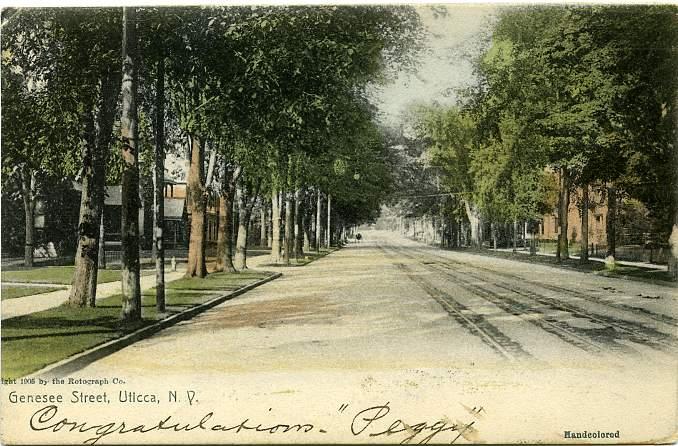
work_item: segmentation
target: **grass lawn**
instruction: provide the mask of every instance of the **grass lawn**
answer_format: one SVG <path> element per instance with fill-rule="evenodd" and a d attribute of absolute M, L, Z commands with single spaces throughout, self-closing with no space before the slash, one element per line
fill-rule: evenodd
<path fill-rule="evenodd" d="M 294 258 L 290 259 L 290 264 L 277 264 L 269 263 L 263 264 L 260 266 L 267 267 L 297 267 L 304 266 L 335 251 L 340 248 L 335 248 L 329 249 L 325 248 L 321 248 L 320 252 L 311 251 L 304 253 L 304 259 L 298 261 Z"/>
<path fill-rule="evenodd" d="M 557 242 L 553 241 L 538 241 L 538 252 L 544 253 L 555 254 L 557 251 Z M 579 242 L 569 242 L 569 253 L 572 255 L 579 255 L 581 251 L 581 246 Z"/>
<path fill-rule="evenodd" d="M 4 300 L 27 296 L 31 295 L 47 293 L 65 288 L 60 287 L 32 286 L 20 286 L 2 285 L 0 293 L 0 298 Z"/>
<path fill-rule="evenodd" d="M 10 270 L 2 270 L 1 277 L 1 281 L 44 283 L 50 283 L 67 285 L 71 284 L 72 277 L 74 270 L 74 266 L 49 266 L 47 267 L 39 267 L 27 268 L 23 267 Z M 120 269 L 106 269 L 98 271 L 97 283 L 106 283 L 120 280 Z M 142 271 L 142 275 L 153 273 L 148 271 Z"/>
<path fill-rule="evenodd" d="M 635 280 L 648 281 L 653 283 L 664 284 L 671 285 L 675 284 L 671 275 L 668 271 L 649 269 L 623 265 L 616 265 L 613 271 L 608 271 L 604 266 L 595 273 L 601 275 L 608 277 L 625 278 L 631 278 Z"/>
<path fill-rule="evenodd" d="M 213 273 L 209 274 L 204 278 L 182 278 L 171 282 L 166 285 L 166 289 L 171 290 L 233 290 L 241 287 L 253 281 L 261 279 L 269 275 L 266 273 L 245 271 L 236 273 Z"/>
<path fill-rule="evenodd" d="M 63 359 L 152 323 L 160 319 L 200 304 L 215 297 L 215 293 L 206 293 L 205 290 L 231 290 L 267 277 L 270 273 L 215 273 L 204 279 L 184 279 L 168 283 L 166 293 L 167 313 L 163 315 L 157 313 L 155 309 L 155 288 L 144 291 L 142 298 L 142 308 L 143 320 L 133 325 L 123 325 L 120 320 L 121 296 L 117 295 L 97 301 L 97 308 L 73 308 L 66 306 L 61 306 L 28 315 L 7 319 L 2 322 L 1 332 L 2 338 L 2 378 L 14 378 L 27 375 L 45 366 Z"/>

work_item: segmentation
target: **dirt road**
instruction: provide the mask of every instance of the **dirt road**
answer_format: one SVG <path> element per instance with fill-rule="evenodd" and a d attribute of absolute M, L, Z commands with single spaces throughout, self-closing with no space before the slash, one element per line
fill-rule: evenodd
<path fill-rule="evenodd" d="M 664 439 L 676 433 L 676 359 L 678 308 L 675 289 L 463 253 L 440 251 L 386 232 L 367 232 L 361 241 L 302 268 L 285 268 L 283 277 L 88 366 L 73 377 L 119 379 L 126 383 L 106 387 L 114 397 L 109 406 L 97 407 L 96 420 L 120 419 L 149 422 L 167 417 L 188 423 L 210 412 L 221 424 L 241 422 L 311 424 L 310 432 L 264 432 L 243 428 L 217 433 L 203 428 L 171 434 L 171 442 L 226 442 L 447 442 L 569 441 L 566 432 L 618 432 L 619 437 L 591 439 L 597 442 L 633 442 Z M 167 432 L 111 434 L 109 442 L 168 441 Z M 159 403 L 129 405 L 118 401 L 119 390 L 158 395 Z M 64 405 L 63 414 L 83 416 L 77 407 Z M 73 438 L 85 441 L 85 434 L 73 433 Z M 176 392 L 181 401 L 172 401 L 171 392 Z"/>

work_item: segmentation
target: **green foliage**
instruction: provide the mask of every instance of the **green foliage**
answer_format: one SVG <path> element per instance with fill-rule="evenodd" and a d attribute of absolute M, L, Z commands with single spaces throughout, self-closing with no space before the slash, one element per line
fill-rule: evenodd
<path fill-rule="evenodd" d="M 390 6 L 351 7 L 322 6 L 314 7 L 299 6 L 279 7 L 244 6 L 240 7 L 178 8 L 144 8 L 141 14 L 145 19 L 141 35 L 148 58 L 156 63 L 161 57 L 166 57 L 170 113 L 183 133 L 197 134 L 208 140 L 208 146 L 218 151 L 221 162 L 242 168 L 243 180 L 258 182 L 264 192 L 274 183 L 289 190 L 312 185 L 332 193 L 341 212 L 343 199 L 350 201 L 349 193 L 341 190 L 364 182 L 363 190 L 375 195 L 358 206 L 369 206 L 371 216 L 378 207 L 377 190 L 388 188 L 383 157 L 380 165 L 361 163 L 359 151 L 381 150 L 374 143 L 373 116 L 364 103 L 365 87 L 369 82 L 384 81 L 398 69 L 411 67 L 421 35 L 419 17 L 413 8 Z M 150 65 L 143 71 L 152 77 L 154 72 Z M 362 172 L 363 165 L 372 167 L 369 172 Z"/>
<path fill-rule="evenodd" d="M 474 179 L 470 172 L 471 156 L 477 138 L 475 131 L 476 127 L 472 117 L 462 112 L 455 107 L 444 109 L 439 107 L 423 108 L 419 112 L 419 119 L 416 130 L 419 136 L 425 140 L 428 146 L 428 155 L 431 165 L 444 169 L 445 175 L 442 180 L 448 191 L 454 194 L 466 195 L 472 191 Z"/>
<path fill-rule="evenodd" d="M 479 63 L 478 70 L 484 81 L 473 102 L 481 121 L 482 138 L 492 143 L 515 144 L 530 158 L 539 159 L 532 169 L 566 167 L 579 184 L 611 181 L 650 204 L 657 215 L 672 215 L 670 193 L 657 185 L 672 182 L 671 118 L 670 109 L 675 94 L 676 8 L 667 6 L 598 6 L 594 7 L 537 7 L 513 8 L 503 13 L 495 29 L 492 46 Z M 507 115 L 517 124 L 519 139 L 506 139 L 502 126 Z"/>
<path fill-rule="evenodd" d="M 105 8 L 87 9 L 52 8 L 48 9 L 23 9 L 8 16 L 3 29 L 2 56 L 3 71 L 3 123 L 3 165 L 9 168 L 26 162 L 36 169 L 62 177 L 75 176 L 79 170 L 85 114 L 93 112 L 101 92 L 100 78 L 112 67 L 119 64 L 120 39 L 118 10 Z"/>
<path fill-rule="evenodd" d="M 478 86 L 470 91 L 462 108 L 429 107 L 418 111 L 415 128 L 427 148 L 422 170 L 434 166 L 442 171 L 441 183 L 446 191 L 457 195 L 456 206 L 461 201 L 470 203 L 486 217 L 496 222 L 533 219 L 553 209 L 557 202 L 557 187 L 552 171 L 564 167 L 577 184 L 614 182 L 617 186 L 645 202 L 656 216 L 662 215 L 667 229 L 673 214 L 672 189 L 661 185 L 674 183 L 672 106 L 675 102 L 677 30 L 675 23 L 676 7 L 657 6 L 535 7 L 506 8 L 501 14 L 494 30 L 491 45 L 477 60 Z"/>
<path fill-rule="evenodd" d="M 355 6 L 345 7 L 329 6 L 260 6 L 169 8 L 139 8 L 138 35 L 143 62 L 139 71 L 141 82 L 139 106 L 140 154 L 142 174 L 151 164 L 155 85 L 159 63 L 165 63 L 168 101 L 166 126 L 175 138 L 194 133 L 207 141 L 207 147 L 217 150 L 222 161 L 242 167 L 248 179 L 268 187 L 269 178 L 290 178 L 288 188 L 314 185 L 334 194 L 338 210 L 345 208 L 355 219 L 358 214 L 373 215 L 384 192 L 390 185 L 387 155 L 365 98 L 368 83 L 385 82 L 399 69 L 411 69 L 423 34 L 415 8 L 396 6 Z M 3 120 L 8 130 L 3 141 L 3 165 L 9 167 L 28 161 L 34 169 L 53 170 L 56 176 L 78 178 L 87 119 L 100 103 L 102 78 L 108 70 L 120 70 L 120 8 L 90 9 L 40 9 L 4 12 L 8 22 L 3 31 L 3 68 L 3 92 Z M 107 182 L 117 183 L 122 163 L 115 143 L 107 171 Z M 360 183 L 360 195 L 352 189 Z M 347 203 L 356 197 L 355 208 Z"/>

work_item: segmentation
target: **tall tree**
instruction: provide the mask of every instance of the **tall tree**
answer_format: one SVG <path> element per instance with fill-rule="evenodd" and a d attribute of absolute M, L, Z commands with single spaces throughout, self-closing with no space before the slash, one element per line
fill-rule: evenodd
<path fill-rule="evenodd" d="M 21 167 L 10 177 L 22 172 L 26 180 L 37 170 L 62 178 L 77 179 L 81 184 L 80 220 L 75 268 L 69 302 L 76 306 L 94 305 L 96 297 L 96 280 L 98 264 L 99 225 L 103 204 L 105 169 L 110 144 L 120 77 L 119 64 L 119 13 L 111 9 L 102 8 L 97 10 L 47 9 L 22 10 L 18 15 L 9 10 L 3 11 L 3 18 L 13 14 L 3 25 L 3 122 L 8 123 L 3 130 L 3 174 L 10 165 Z M 26 225 L 31 227 L 26 233 L 30 239 L 36 187 L 47 176 L 35 174 L 36 182 L 25 180 Z M 7 111 L 13 117 L 6 121 Z M 33 251 L 26 249 L 27 258 Z"/>
<path fill-rule="evenodd" d="M 84 124 L 84 132 L 81 158 L 83 162 L 78 246 L 75 261 L 75 266 L 69 298 L 69 304 L 76 306 L 95 306 L 97 286 L 98 264 L 99 226 L 104 204 L 104 194 L 107 162 L 111 140 L 121 76 L 119 64 L 114 62 L 113 56 L 120 54 L 109 47 L 111 43 L 120 42 L 119 26 L 116 38 L 109 35 L 113 26 L 120 23 L 112 15 L 119 11 L 98 11 L 93 17 L 85 20 L 81 17 L 65 18 L 68 26 L 75 26 L 73 30 L 65 29 L 67 35 L 73 32 L 73 41 L 78 43 L 72 47 L 72 51 L 89 53 L 88 46 L 92 44 L 92 39 L 110 39 L 101 43 L 104 48 L 110 48 L 100 60 L 88 62 L 95 78 L 93 90 L 84 96 L 81 120 Z M 76 25 L 72 25 L 72 19 L 79 21 Z M 89 33 L 102 33 L 96 37 Z M 93 21 L 96 26 L 90 27 Z M 96 75 L 97 64 L 99 71 Z"/>
<path fill-rule="evenodd" d="M 440 167 L 444 173 L 442 184 L 447 192 L 456 196 L 463 207 L 470 225 L 472 244 L 476 247 L 480 247 L 482 242 L 482 218 L 481 209 L 473 197 L 474 189 L 474 178 L 471 172 L 471 158 L 477 139 L 476 127 L 473 117 L 455 107 L 447 109 L 433 107 L 423 109 L 418 112 L 417 126 L 416 130 L 419 137 L 426 141 L 428 152 L 432 165 Z"/>
<path fill-rule="evenodd" d="M 236 243 L 235 267 L 239 270 L 243 270 L 247 269 L 247 252 L 248 230 L 253 208 L 258 198 L 260 184 L 260 180 L 256 178 L 252 178 L 248 175 L 242 175 L 240 179 L 239 186 L 237 190 L 238 222 L 238 227 Z"/>
<path fill-rule="evenodd" d="M 164 174 L 165 152 L 165 61 L 162 57 L 157 61 L 156 80 L 155 125 L 155 141 L 153 183 L 154 190 L 153 197 L 153 256 L 155 260 L 156 272 L 156 310 L 162 314 L 165 310 L 165 274 L 164 270 L 165 254 L 163 241 L 164 237 L 164 192 L 165 178 Z"/>
<path fill-rule="evenodd" d="M 221 187 L 219 201 L 220 202 L 217 247 L 216 271 L 237 272 L 233 262 L 233 256 L 234 252 L 233 245 L 232 225 L 233 215 L 233 206 L 235 198 L 236 186 L 240 176 L 241 170 L 240 166 L 233 166 L 231 162 L 224 159 L 222 162 Z"/>
<path fill-rule="evenodd" d="M 139 248 L 139 208 L 140 210 L 138 152 L 139 148 L 137 98 L 139 57 L 137 52 L 136 11 L 135 7 L 123 7 L 122 30 L 122 74 L 121 155 L 124 165 L 122 176 L 122 190 L 121 194 L 122 206 L 121 240 L 122 258 L 122 318 L 126 321 L 135 321 L 141 319 L 141 298 Z"/>

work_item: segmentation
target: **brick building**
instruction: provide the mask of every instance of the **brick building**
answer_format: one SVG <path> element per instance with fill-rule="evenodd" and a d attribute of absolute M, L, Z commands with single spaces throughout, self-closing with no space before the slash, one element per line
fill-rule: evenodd
<path fill-rule="evenodd" d="M 606 232 L 608 206 L 601 194 L 590 190 L 589 194 L 588 245 L 605 246 L 607 242 L 607 230 Z M 575 197 L 580 197 L 582 193 L 580 188 L 576 192 L 572 197 L 567 216 L 568 220 L 568 240 L 571 242 L 581 242 L 582 238 L 582 231 L 581 212 L 578 201 Z M 544 215 L 540 222 L 539 231 L 539 237 L 543 240 L 557 240 L 560 233 L 559 219 L 556 211 L 552 213 Z"/>

